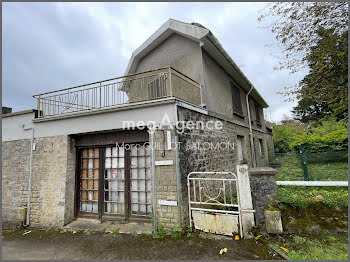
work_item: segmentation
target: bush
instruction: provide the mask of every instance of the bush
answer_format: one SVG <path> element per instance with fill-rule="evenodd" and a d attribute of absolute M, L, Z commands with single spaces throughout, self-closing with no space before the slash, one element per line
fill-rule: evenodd
<path fill-rule="evenodd" d="M 343 121 L 338 121 L 334 118 L 331 118 L 322 122 L 317 126 L 313 126 L 308 130 L 305 125 L 302 124 L 297 121 L 289 121 L 285 124 L 273 126 L 273 133 L 276 152 L 283 153 L 292 151 L 300 144 L 310 152 L 331 151 L 347 150 L 348 144 L 348 133 L 347 122 Z"/>

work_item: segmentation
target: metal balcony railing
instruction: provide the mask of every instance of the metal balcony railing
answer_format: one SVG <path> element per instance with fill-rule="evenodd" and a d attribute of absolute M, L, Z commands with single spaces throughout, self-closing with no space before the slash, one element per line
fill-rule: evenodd
<path fill-rule="evenodd" d="M 122 105 L 153 100 L 162 98 L 173 97 L 181 99 L 195 105 L 202 105 L 201 87 L 200 84 L 174 69 L 170 67 L 165 67 L 148 71 L 105 80 L 55 91 L 38 94 L 33 96 L 37 101 L 38 118 L 41 118 L 53 116 L 111 108 Z"/>

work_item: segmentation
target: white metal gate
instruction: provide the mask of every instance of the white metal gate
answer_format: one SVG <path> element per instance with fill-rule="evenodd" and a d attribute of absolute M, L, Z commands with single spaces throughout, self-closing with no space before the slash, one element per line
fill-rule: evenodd
<path fill-rule="evenodd" d="M 229 172 L 192 172 L 188 174 L 187 181 L 188 190 L 189 212 L 190 226 L 203 231 L 227 235 L 233 235 L 239 233 L 243 238 L 242 219 L 238 181 L 236 174 Z"/>

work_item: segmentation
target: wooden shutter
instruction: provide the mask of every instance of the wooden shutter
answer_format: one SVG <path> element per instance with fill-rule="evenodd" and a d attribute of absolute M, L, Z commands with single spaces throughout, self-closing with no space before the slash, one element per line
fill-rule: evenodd
<path fill-rule="evenodd" d="M 232 83 L 231 84 L 232 101 L 233 105 L 233 113 L 241 115 L 243 115 L 242 109 L 241 98 L 241 92 L 239 88 Z"/>
<path fill-rule="evenodd" d="M 260 110 L 259 106 L 255 103 L 255 106 L 256 120 L 259 125 L 261 123 L 260 118 Z"/>

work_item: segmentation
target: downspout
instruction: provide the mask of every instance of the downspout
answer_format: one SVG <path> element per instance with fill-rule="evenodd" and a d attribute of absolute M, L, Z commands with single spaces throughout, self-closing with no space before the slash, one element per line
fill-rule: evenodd
<path fill-rule="evenodd" d="M 23 226 L 26 227 L 30 224 L 30 220 L 31 202 L 32 182 L 32 165 L 33 159 L 34 141 L 34 126 L 33 126 L 30 128 L 26 128 L 24 123 L 23 128 L 26 130 L 31 129 L 32 131 L 31 141 L 30 154 L 29 172 L 28 185 L 28 192 L 27 207 L 26 220 L 24 224 L 23 222 Z"/>
<path fill-rule="evenodd" d="M 251 92 L 254 88 L 253 85 L 246 95 L 246 101 L 248 114 L 249 130 L 249 134 L 251 147 L 251 151 L 252 163 L 253 167 L 256 167 L 255 154 L 254 144 L 253 139 L 252 128 L 251 121 L 250 110 L 249 101 L 248 97 Z"/>

